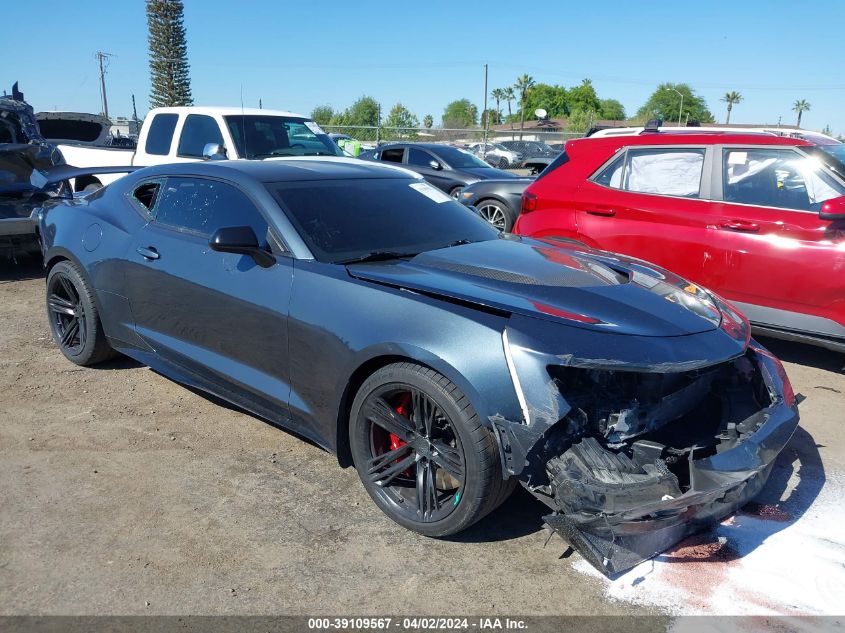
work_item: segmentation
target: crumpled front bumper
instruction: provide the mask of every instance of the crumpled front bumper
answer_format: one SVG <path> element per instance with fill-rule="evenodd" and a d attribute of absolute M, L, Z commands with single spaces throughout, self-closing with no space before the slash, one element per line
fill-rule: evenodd
<path fill-rule="evenodd" d="M 757 494 L 765 484 L 775 459 L 790 439 L 798 424 L 797 406 L 779 402 L 756 414 L 765 417 L 757 431 L 731 449 L 713 456 L 690 461 L 690 489 L 677 498 L 659 499 L 615 513 L 555 513 L 544 517 L 546 523 L 584 556 L 595 567 L 609 575 L 620 573 L 662 552 L 687 536 L 705 528 L 741 507 Z"/>

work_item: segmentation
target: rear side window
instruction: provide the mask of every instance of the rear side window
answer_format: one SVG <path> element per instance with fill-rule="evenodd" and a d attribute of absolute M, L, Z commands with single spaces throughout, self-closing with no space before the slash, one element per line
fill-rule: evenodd
<path fill-rule="evenodd" d="M 260 244 L 265 245 L 268 228 L 267 222 L 246 195 L 233 186 L 222 182 L 197 178 L 170 178 L 163 187 L 156 207 L 155 222 L 181 231 L 186 231 L 209 237 L 219 228 L 241 226 L 250 226 L 255 232 Z"/>
<path fill-rule="evenodd" d="M 386 149 L 381 152 L 381 160 L 388 162 L 401 163 L 402 161 L 404 150 L 403 148 L 394 148 L 392 149 Z"/>
<path fill-rule="evenodd" d="M 212 117 L 204 115 L 189 115 L 186 119 L 181 132 L 178 150 L 178 156 L 202 158 L 205 145 L 211 143 L 223 144 L 223 139 L 218 124 Z"/>
<path fill-rule="evenodd" d="M 167 155 L 169 152 L 175 129 L 178 119 L 178 115 L 173 113 L 161 113 L 154 116 L 150 125 L 145 145 L 145 153 L 153 155 Z"/>
<path fill-rule="evenodd" d="M 699 197 L 705 149 L 683 149 L 629 149 L 627 153 L 626 167 L 623 179 L 623 189 L 633 192 L 684 197 Z"/>
<path fill-rule="evenodd" d="M 160 189 L 161 183 L 157 182 L 149 182 L 141 185 L 133 191 L 133 197 L 135 201 L 149 213 L 151 213 L 156 201 Z"/>
<path fill-rule="evenodd" d="M 681 197 L 699 197 L 705 154 L 705 148 L 629 148 L 627 152 L 604 167 L 593 179 L 597 184 L 632 192 Z"/>

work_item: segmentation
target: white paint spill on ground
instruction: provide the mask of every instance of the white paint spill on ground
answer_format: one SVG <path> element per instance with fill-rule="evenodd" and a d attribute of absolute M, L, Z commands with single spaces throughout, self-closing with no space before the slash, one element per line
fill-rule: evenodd
<path fill-rule="evenodd" d="M 810 465 L 802 458 L 800 474 L 793 475 L 789 488 L 784 485 L 792 473 L 792 464 L 780 463 L 774 470 L 770 481 L 782 477 L 787 498 L 774 505 L 759 506 L 755 515 L 745 509 L 704 534 L 691 537 L 668 552 L 642 564 L 612 580 L 607 579 L 581 558 L 574 564 L 577 570 L 604 580 L 609 598 L 655 607 L 674 615 L 734 615 L 759 616 L 782 615 L 845 615 L 845 483 L 841 475 L 823 472 L 820 461 Z M 679 619 L 675 630 L 683 630 L 685 619 Z M 719 629 L 719 622 L 711 622 L 714 631 Z"/>

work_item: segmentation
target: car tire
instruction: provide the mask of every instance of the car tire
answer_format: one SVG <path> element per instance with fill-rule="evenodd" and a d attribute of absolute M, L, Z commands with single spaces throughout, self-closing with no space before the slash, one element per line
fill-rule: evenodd
<path fill-rule="evenodd" d="M 515 220 L 514 214 L 509 207 L 499 201 L 491 199 L 480 200 L 475 206 L 478 210 L 479 215 L 489 223 L 505 232 L 509 232 L 512 230 Z"/>
<path fill-rule="evenodd" d="M 500 157 L 496 165 L 497 169 L 507 169 L 510 165 L 510 163 L 508 159 L 504 157 Z"/>
<path fill-rule="evenodd" d="M 55 342 L 66 358 L 78 365 L 89 366 L 97 364 L 114 357 L 116 353 L 109 344 L 105 335 L 93 297 L 93 293 L 84 275 L 77 265 L 69 261 L 61 261 L 51 268 L 47 277 L 46 305 L 51 333 Z"/>
<path fill-rule="evenodd" d="M 490 430 L 482 425 L 469 400 L 451 381 L 432 369 L 412 363 L 404 362 L 389 365 L 375 372 L 363 383 L 352 404 L 349 424 L 350 444 L 353 461 L 365 488 L 377 506 L 395 522 L 410 530 L 432 537 L 442 537 L 456 534 L 478 521 L 505 501 L 515 487 L 516 479 L 504 479 L 497 444 Z"/>
<path fill-rule="evenodd" d="M 449 190 L 449 194 L 453 199 L 458 200 L 460 199 L 460 195 L 464 187 L 465 186 L 459 185 Z"/>

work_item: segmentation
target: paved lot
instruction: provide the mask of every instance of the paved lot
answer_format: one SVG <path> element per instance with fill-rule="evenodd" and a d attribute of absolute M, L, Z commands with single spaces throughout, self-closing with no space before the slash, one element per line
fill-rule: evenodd
<path fill-rule="evenodd" d="M 547 546 L 539 518 L 544 508 L 520 490 L 496 513 L 455 541 L 437 541 L 415 535 L 391 523 L 373 506 L 352 469 L 340 470 L 333 456 L 254 417 L 178 385 L 128 360 L 119 361 L 97 369 L 80 369 L 64 359 L 50 341 L 43 308 L 43 282 L 37 265 L 15 266 L 0 262 L 0 614 L 397 614 L 627 614 L 672 610 L 662 602 L 617 592 L 604 579 L 585 572 L 578 556 L 560 560 L 563 545 L 555 538 Z M 803 513 L 827 511 L 818 505 L 825 471 L 829 482 L 845 470 L 845 390 L 844 357 L 811 348 L 773 342 L 771 347 L 784 358 L 796 389 L 809 397 L 802 407 L 802 429 L 785 452 L 765 496 L 772 503 L 785 498 Z M 692 563 L 712 572 L 729 563 L 718 557 Z"/>

